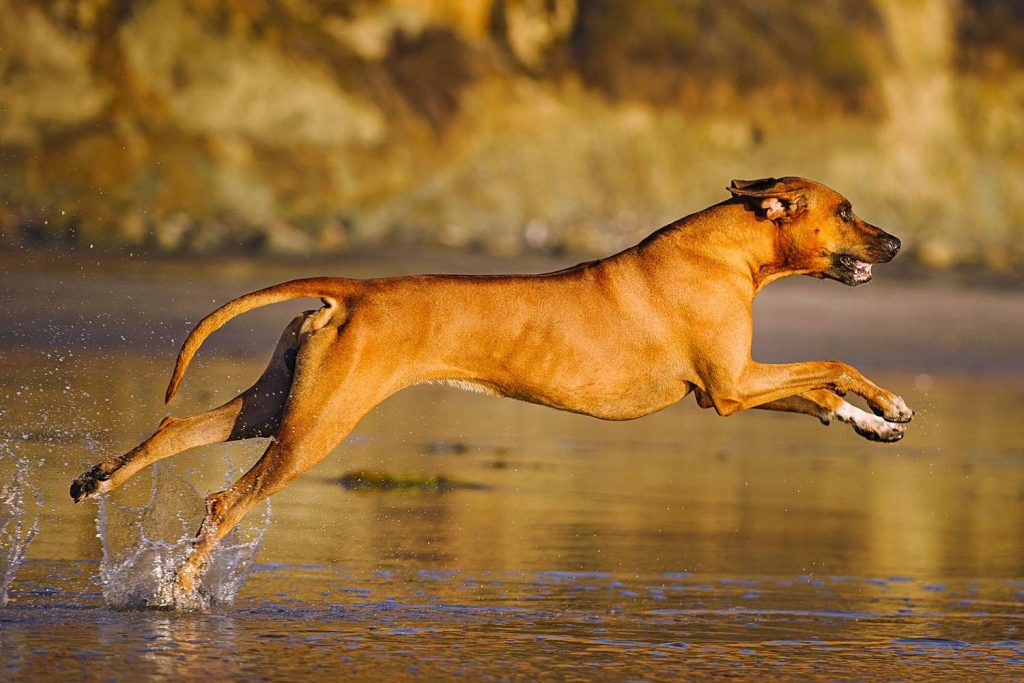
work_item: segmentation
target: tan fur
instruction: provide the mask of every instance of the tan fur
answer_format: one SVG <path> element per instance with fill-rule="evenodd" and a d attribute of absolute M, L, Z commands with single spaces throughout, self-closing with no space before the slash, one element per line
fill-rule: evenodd
<path fill-rule="evenodd" d="M 837 414 L 850 415 L 838 393 L 855 392 L 885 418 L 879 425 L 860 419 L 854 426 L 868 438 L 896 440 L 913 414 L 900 398 L 870 382 L 852 366 L 833 361 L 762 365 L 751 358 L 751 301 L 763 286 L 786 275 L 805 274 L 857 284 L 870 277 L 870 264 L 890 260 L 899 248 L 899 240 L 853 216 L 843 198 L 825 186 L 797 178 L 733 181 L 733 198 L 673 223 L 619 254 L 549 274 L 482 277 L 435 275 L 366 280 L 318 278 L 283 283 L 233 300 L 204 319 L 185 342 L 166 394 L 171 400 L 202 340 L 233 316 L 257 306 L 297 297 L 320 297 L 326 306 L 299 316 L 287 327 L 265 372 L 253 387 L 222 407 L 190 418 L 165 420 L 155 434 L 124 456 L 103 461 L 73 482 L 72 495 L 77 501 L 114 489 L 147 464 L 197 445 L 260 436 L 275 437 L 260 460 L 229 489 L 209 496 L 206 514 L 191 555 L 177 575 L 182 590 L 191 590 L 213 547 L 259 501 L 275 493 L 333 449 L 374 405 L 406 386 L 434 382 L 514 398 L 610 420 L 633 419 L 667 407 L 694 390 L 699 404 L 725 416 L 752 407 L 810 414 L 828 424 Z"/>

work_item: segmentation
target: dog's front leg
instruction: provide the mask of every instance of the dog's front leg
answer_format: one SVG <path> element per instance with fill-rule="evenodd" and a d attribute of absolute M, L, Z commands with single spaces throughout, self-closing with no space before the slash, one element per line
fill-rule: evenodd
<path fill-rule="evenodd" d="M 900 397 L 872 383 L 853 367 L 838 361 L 819 361 L 785 364 L 762 364 L 750 360 L 739 372 L 720 368 L 709 369 L 705 383 L 712 403 L 719 414 L 725 415 L 766 404 L 817 389 L 825 389 L 841 394 L 851 391 L 863 397 L 877 414 L 892 423 L 904 423 L 912 420 L 913 412 Z"/>
<path fill-rule="evenodd" d="M 865 438 L 873 441 L 892 442 L 900 440 L 904 436 L 906 429 L 905 424 L 889 422 L 882 418 L 868 413 L 847 402 L 829 390 L 820 389 L 806 392 L 755 406 L 753 408 L 805 414 L 817 417 L 825 426 L 836 420 L 851 425 L 856 432 Z"/>
<path fill-rule="evenodd" d="M 842 398 L 828 390 L 812 390 L 754 406 L 757 409 L 804 414 L 816 417 L 823 425 L 828 425 L 837 418 L 845 402 Z"/>

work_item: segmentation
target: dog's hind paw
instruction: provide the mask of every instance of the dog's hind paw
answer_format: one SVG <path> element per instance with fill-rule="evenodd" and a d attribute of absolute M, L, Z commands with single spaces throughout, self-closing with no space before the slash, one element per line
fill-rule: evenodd
<path fill-rule="evenodd" d="M 852 425 L 855 431 L 866 439 L 877 442 L 890 443 L 898 441 L 904 437 L 906 429 L 903 424 L 887 422 L 879 418 L 873 418 L 884 424 L 880 425 L 862 426 L 856 423 Z"/>
<path fill-rule="evenodd" d="M 110 488 L 109 481 L 112 472 L 106 472 L 101 463 L 86 472 L 73 481 L 70 487 L 70 495 L 75 503 L 97 496 L 105 492 Z"/>

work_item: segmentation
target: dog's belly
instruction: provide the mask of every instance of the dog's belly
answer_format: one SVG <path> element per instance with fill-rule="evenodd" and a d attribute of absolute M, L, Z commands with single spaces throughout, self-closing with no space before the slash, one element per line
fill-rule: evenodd
<path fill-rule="evenodd" d="M 435 380 L 431 382 L 484 394 L 508 397 L 607 420 L 631 420 L 659 411 L 679 401 L 692 390 L 692 384 L 685 381 L 671 381 L 642 372 L 621 382 L 599 381 L 582 384 L 570 381 L 558 382 L 539 382 L 528 376 L 517 376 L 499 379 L 466 379 L 456 378 Z"/>
<path fill-rule="evenodd" d="M 677 402 L 691 391 L 692 386 L 687 382 L 669 382 L 648 377 L 638 377 L 636 382 L 620 385 L 605 384 L 597 386 L 571 387 L 554 391 L 550 387 L 538 392 L 530 392 L 518 397 L 529 401 L 608 420 L 626 420 L 638 418 L 663 409 Z"/>
<path fill-rule="evenodd" d="M 663 409 L 677 402 L 692 390 L 690 383 L 682 383 L 671 388 L 659 388 L 655 390 L 648 386 L 643 390 L 631 389 L 618 394 L 575 392 L 567 393 L 552 400 L 547 397 L 523 397 L 529 401 L 606 420 L 630 420 L 645 416 Z"/>

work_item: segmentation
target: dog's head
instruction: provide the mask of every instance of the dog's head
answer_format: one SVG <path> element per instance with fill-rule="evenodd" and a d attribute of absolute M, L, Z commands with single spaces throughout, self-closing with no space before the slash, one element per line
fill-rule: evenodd
<path fill-rule="evenodd" d="M 729 191 L 762 219 L 773 222 L 778 232 L 779 257 L 789 269 L 822 278 L 830 278 L 851 286 L 861 285 L 871 280 L 871 264 L 887 262 L 894 258 L 901 246 L 900 240 L 881 229 L 863 221 L 853 213 L 850 202 L 835 191 L 819 183 L 796 177 L 786 177 L 781 179 L 733 180 Z"/>

